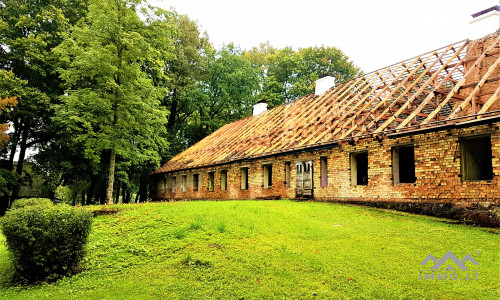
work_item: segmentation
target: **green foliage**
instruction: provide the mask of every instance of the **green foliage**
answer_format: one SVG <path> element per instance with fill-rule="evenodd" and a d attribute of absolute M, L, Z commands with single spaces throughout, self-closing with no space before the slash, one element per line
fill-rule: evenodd
<path fill-rule="evenodd" d="M 183 239 L 186 235 L 186 230 L 183 228 L 181 228 L 177 227 L 172 230 L 172 235 L 177 239 Z"/>
<path fill-rule="evenodd" d="M 217 230 L 221 233 L 224 233 L 226 230 L 226 223 L 222 221 L 219 221 L 216 225 Z"/>
<path fill-rule="evenodd" d="M 44 198 L 26 198 L 22 199 L 19 199 L 14 201 L 11 206 L 10 210 L 14 210 L 26 207 L 37 206 L 52 206 L 53 204 L 52 200 Z"/>
<path fill-rule="evenodd" d="M 256 101 L 255 95 L 257 94 L 259 87 L 259 81 L 258 70 L 248 61 L 244 58 L 241 50 L 233 45 L 230 44 L 219 50 L 207 49 L 205 52 L 205 58 L 203 76 L 195 90 L 188 94 L 195 102 L 194 112 L 190 119 L 190 123 L 185 130 L 190 144 L 193 144 L 227 123 L 234 121 L 251 114 L 253 105 Z"/>
<path fill-rule="evenodd" d="M 85 253 L 85 246 L 91 229 L 92 217 L 91 213 L 65 205 L 33 205 L 33 202 L 23 201 L 24 207 L 15 209 L 6 213 L 2 220 L 2 231 L 12 258 L 17 279 L 30 283 L 45 280 L 53 280 L 77 272 Z"/>
<path fill-rule="evenodd" d="M 7 194 L 11 192 L 12 190 L 17 189 L 20 187 L 20 177 L 17 173 L 9 171 L 10 170 L 2 169 L 0 167 L 0 193 Z"/>
<path fill-rule="evenodd" d="M 22 175 L 23 163 L 27 147 L 44 145 L 57 135 L 57 131 L 53 131 L 51 119 L 53 112 L 53 105 L 58 102 L 58 97 L 63 94 L 61 80 L 56 72 L 56 68 L 62 66 L 52 50 L 63 41 L 63 36 L 70 26 L 85 15 L 86 0 L 43 0 L 37 1 L 15 0 L 3 0 L 0 5 L 0 95 L 7 95 L 16 96 L 19 104 L 3 119 L 12 123 L 12 131 L 8 149 L 10 153 L 10 168 L 12 167 L 14 154 L 17 148 L 20 154 L 17 169 L 17 174 Z"/>
<path fill-rule="evenodd" d="M 62 202 L 68 204 L 73 200 L 73 192 L 71 188 L 70 187 L 59 185 L 61 186 L 58 186 L 55 192 L 55 196 L 57 199 L 61 199 Z"/>
<path fill-rule="evenodd" d="M 251 50 L 245 53 L 245 58 L 261 69 L 262 90 L 259 95 L 259 99 L 265 99 L 271 107 L 291 101 L 299 97 L 313 93 L 316 80 L 325 75 L 334 76 L 337 82 L 343 82 L 353 78 L 361 74 L 361 70 L 353 64 L 342 51 L 334 47 L 314 47 L 302 48 L 296 51 L 289 47 L 281 49 L 276 49 L 267 44 L 261 44 L 260 47 L 255 47 Z"/>
<path fill-rule="evenodd" d="M 74 26 L 66 40 L 55 49 L 61 60 L 68 62 L 69 67 L 60 69 L 61 77 L 66 81 L 68 89 L 67 95 L 60 97 L 63 103 L 57 107 L 55 121 L 67 132 L 72 144 L 82 149 L 85 158 L 95 163 L 100 163 L 104 155 L 107 159 L 109 183 L 107 189 L 106 201 L 112 202 L 112 197 L 116 160 L 122 160 L 127 165 L 146 166 L 150 169 L 157 167 L 161 161 L 159 152 L 168 147 L 165 126 L 167 122 L 166 113 L 160 106 L 160 101 L 166 93 L 165 88 L 156 86 L 151 78 L 151 74 L 160 74 L 165 61 L 172 58 L 172 37 L 176 32 L 169 20 L 170 14 L 164 10 L 148 7 L 139 11 L 143 1 L 132 1 L 124 0 L 108 1 L 90 1 L 87 19 Z"/>

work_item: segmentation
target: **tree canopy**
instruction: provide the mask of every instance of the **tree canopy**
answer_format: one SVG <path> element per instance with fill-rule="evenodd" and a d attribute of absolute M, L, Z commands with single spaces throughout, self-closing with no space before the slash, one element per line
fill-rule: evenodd
<path fill-rule="evenodd" d="M 339 82 L 355 77 L 361 72 L 339 49 L 332 47 L 312 47 L 295 50 L 289 47 L 278 49 L 267 43 L 246 51 L 231 43 L 215 49 L 206 33 L 201 31 L 198 23 L 174 10 L 167 11 L 151 6 L 144 0 L 61 0 L 51 1 L 5 0 L 0 2 L 0 99 L 9 103 L 17 98 L 18 104 L 0 115 L 0 123 L 10 124 L 9 140 L 3 139 L 5 146 L 0 152 L 6 160 L 1 169 L 10 183 L 21 180 L 27 148 L 37 148 L 37 154 L 30 159 L 34 172 L 45 179 L 45 196 L 55 197 L 58 187 L 67 187 L 73 204 L 145 201 L 148 196 L 148 174 L 173 156 L 229 122 L 251 115 L 253 104 L 265 99 L 271 107 L 292 101 L 296 98 L 313 92 L 315 80 L 326 74 L 334 76 Z M 5 203 L 5 196 L 17 197 L 18 186 L 4 184 L 0 188 Z M 20 153 L 17 165 L 14 161 L 16 152 Z"/>
<path fill-rule="evenodd" d="M 261 68 L 262 84 L 262 89 L 259 98 L 267 101 L 271 107 L 277 105 L 292 101 L 297 98 L 314 92 L 315 81 L 326 75 L 333 76 L 339 83 L 353 78 L 361 74 L 361 70 L 353 64 L 343 52 L 334 47 L 314 47 L 302 48 L 296 51 L 290 47 L 286 47 L 282 49 L 276 49 L 268 44 L 261 44 L 260 47 L 255 47 L 244 55 L 257 66 Z"/>
<path fill-rule="evenodd" d="M 67 84 L 67 94 L 61 97 L 63 103 L 58 106 L 55 117 L 59 124 L 73 136 L 73 142 L 83 148 L 87 159 L 99 162 L 103 153 L 108 153 L 109 159 L 108 185 L 106 196 L 107 203 L 112 203 L 113 187 L 117 155 L 132 164 L 159 164 L 160 160 L 159 150 L 168 146 L 165 138 L 166 112 L 158 105 L 166 90 L 154 85 L 146 70 L 150 69 L 159 73 L 166 59 L 172 58 L 170 37 L 173 29 L 168 20 L 169 16 L 167 12 L 152 8 L 141 9 L 142 13 L 147 19 L 143 22 L 137 12 L 137 7 L 142 1 L 91 1 L 86 21 L 79 22 L 71 31 L 68 38 L 54 50 L 64 60 L 69 61 L 69 67 L 61 70 L 61 77 Z"/>

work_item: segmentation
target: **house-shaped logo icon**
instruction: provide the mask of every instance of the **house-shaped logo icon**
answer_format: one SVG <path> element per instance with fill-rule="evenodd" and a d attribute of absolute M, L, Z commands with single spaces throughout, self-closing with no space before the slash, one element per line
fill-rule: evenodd
<path fill-rule="evenodd" d="M 447 264 L 448 260 L 451 260 L 459 269 L 464 270 L 468 270 L 467 265 L 466 267 L 465 262 L 470 261 L 474 265 L 480 265 L 469 253 L 461 260 L 458 259 L 456 255 L 453 252 L 449 251 L 440 259 L 438 261 L 433 254 L 429 254 L 419 265 L 423 265 L 427 264 L 430 260 L 434 262 L 434 266 L 432 266 L 431 270 L 437 270 Z M 445 268 L 445 270 L 454 270 L 456 269 L 449 264 Z"/>

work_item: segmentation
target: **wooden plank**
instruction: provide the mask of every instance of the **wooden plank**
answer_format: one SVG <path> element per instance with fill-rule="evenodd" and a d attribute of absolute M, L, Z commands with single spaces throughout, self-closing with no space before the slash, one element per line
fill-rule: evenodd
<path fill-rule="evenodd" d="M 382 94 L 386 92 L 388 88 L 396 82 L 398 82 L 396 87 L 392 89 L 389 95 L 384 96 L 376 106 L 368 112 L 367 116 L 362 118 L 360 123 L 364 123 L 368 117 L 377 118 L 373 115 L 377 109 L 391 97 L 395 94 L 397 90 L 403 86 L 407 82 L 409 77 L 419 70 L 436 52 L 434 51 L 424 60 L 421 59 L 421 57 L 416 57 L 396 78 L 373 98 L 366 104 L 362 107 L 360 111 L 364 111 L 378 99 Z M 412 66 L 418 62 L 416 61 L 420 61 L 420 64 L 410 71 L 409 75 L 399 82 L 398 81 L 409 69 Z M 344 138 L 350 134 L 353 131 L 359 127 L 357 123 L 351 130 L 345 132 L 341 135 L 340 139 Z M 365 126 L 360 130 L 363 132 L 368 128 Z M 341 129 L 334 131 L 334 135 L 340 131 Z M 356 118 L 358 114 L 356 114 L 350 118 Z"/>
<path fill-rule="evenodd" d="M 447 60 L 445 64 L 442 64 L 440 68 L 419 88 L 417 92 L 412 95 L 400 108 L 400 109 L 378 128 L 373 133 L 378 133 L 382 131 L 394 121 L 401 113 L 404 110 L 415 100 L 418 95 L 420 95 L 437 76 L 444 69 L 446 65 L 452 62 L 461 52 L 465 48 L 465 44 L 457 51 Z M 408 123 L 415 117 L 416 113 L 414 113 L 407 117 L 402 123 L 403 127 Z M 442 63 L 441 60 L 443 56 L 448 52 L 446 50 L 431 66 L 429 69 L 433 67 L 438 61 Z M 425 98 L 424 103 L 429 102 L 435 95 L 434 93 L 431 93 Z M 420 80 L 424 75 L 428 75 L 426 71 L 419 76 L 418 80 Z"/>
<path fill-rule="evenodd" d="M 500 93 L 500 84 L 494 93 L 485 103 L 482 107 L 478 114 L 481 114 L 486 113 L 489 108 L 498 100 Z"/>
<path fill-rule="evenodd" d="M 482 78 L 480 81 L 468 97 L 448 116 L 448 119 L 451 119 L 455 117 L 458 113 L 460 111 L 464 109 L 479 90 L 484 84 L 488 77 L 492 74 L 495 69 L 500 63 L 500 57 L 498 57 L 495 61 L 490 67 L 487 72 Z"/>
<path fill-rule="evenodd" d="M 492 50 L 495 45 L 497 45 L 500 40 L 500 36 L 496 38 L 495 42 L 489 45 L 477 59 L 474 63 L 472 67 L 467 71 L 462 79 L 455 85 L 447 96 L 438 106 L 434 111 L 430 113 L 428 117 L 420 124 L 426 124 L 432 120 L 442 109 L 449 101 L 458 91 L 472 72 L 479 67 L 479 65 L 483 60 L 486 56 L 486 53 Z M 478 44 L 476 40 L 475 43 L 470 47 L 472 48 Z"/>
<path fill-rule="evenodd" d="M 417 80 L 415 80 L 399 95 L 397 99 L 393 102 L 373 120 L 367 128 L 372 127 L 375 123 L 379 121 L 383 115 L 385 115 L 389 112 L 391 107 L 398 103 L 401 98 L 410 92 L 417 83 L 438 61 L 442 57 L 451 50 L 453 49 L 453 45 L 450 45 L 440 54 L 438 56 L 431 65 L 426 67 L 424 72 L 417 76 Z M 432 55 L 428 56 L 425 61 L 424 64 L 433 56 L 438 53 L 434 51 Z M 390 118 L 383 124 L 389 124 L 388 120 L 394 121 Z M 415 75 L 416 69 L 415 72 L 412 73 L 411 76 Z M 393 92 L 394 93 L 397 89 L 394 89 Z M 386 98 L 384 102 L 387 102 L 387 98 Z M 358 135 L 362 134 L 361 131 Z"/>
<path fill-rule="evenodd" d="M 413 118 L 419 114 L 424 107 L 426 107 L 429 102 L 434 98 L 435 95 L 432 91 L 413 112 L 396 128 L 400 129 L 404 127 L 409 123 L 410 123 Z M 461 64 L 456 64 L 452 71 L 448 73 L 448 74 L 435 88 L 435 90 L 439 90 L 443 84 L 447 82 L 448 80 L 460 65 Z M 461 49 L 458 50 L 455 54 L 447 63 L 448 64 L 464 49 L 465 45 L 466 44 L 464 44 Z M 435 75 L 439 75 L 438 74 L 443 70 L 444 66 L 438 70 L 440 70 L 440 71 L 433 74 Z M 460 60 L 463 61 L 465 57 L 465 56 Z M 429 79 L 430 80 L 433 78 Z"/>
<path fill-rule="evenodd" d="M 354 118 L 351 117 L 348 121 L 342 123 L 347 116 L 351 115 L 355 110 L 357 108 L 365 102 L 373 93 L 379 89 L 381 85 L 385 85 L 383 89 L 376 94 L 368 103 L 368 104 L 372 102 L 382 94 L 390 85 L 385 84 L 385 80 L 388 80 L 392 76 L 394 76 L 394 73 L 403 66 L 404 66 L 404 62 L 401 62 L 400 64 L 393 68 L 391 72 L 383 80 L 381 77 L 381 83 L 374 88 L 361 99 L 345 114 L 339 119 L 335 123 L 332 127 L 336 127 L 339 124 L 343 124 L 339 128 L 335 129 L 333 135 L 334 135 L 344 128 L 350 122 L 354 122 Z M 407 71 L 408 67 L 406 67 L 399 75 L 392 80 L 392 82 L 396 81 L 403 73 Z M 355 113 L 358 113 L 365 110 L 362 108 Z M 362 106 L 367 108 L 367 105 Z M 383 71 L 386 72 L 387 68 Z"/>
<path fill-rule="evenodd" d="M 337 109 L 335 113 L 335 117 L 339 116 L 342 112 L 350 106 L 353 102 L 358 101 L 357 97 L 361 95 L 367 90 L 365 89 L 371 88 L 373 83 L 380 79 L 375 75 L 379 74 L 378 70 L 377 72 L 374 72 L 364 80 L 368 83 L 365 86 L 355 94 L 351 96 L 351 100 Z M 311 136 L 305 138 L 299 145 L 304 145 L 309 141 L 314 138 L 316 138 L 312 135 L 309 135 Z M 371 78 L 375 77 L 373 80 Z M 383 70 L 385 71 L 387 68 Z"/>

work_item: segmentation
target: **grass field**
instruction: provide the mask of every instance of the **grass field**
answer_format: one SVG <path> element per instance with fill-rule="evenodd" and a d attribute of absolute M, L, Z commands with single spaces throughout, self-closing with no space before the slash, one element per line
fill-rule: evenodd
<path fill-rule="evenodd" d="M 8 287 L 8 281 L 12 272 L 4 237 L 0 235 L 0 297 L 12 299 L 172 299 L 259 299 L 263 298 L 400 299 L 500 299 L 500 235 L 496 231 L 445 222 L 431 218 L 362 207 L 310 202 L 283 201 L 207 201 L 118 205 L 119 213 L 111 216 L 99 216 L 95 220 L 89 243 L 85 271 L 71 278 L 67 278 L 51 284 L 43 284 L 32 287 Z M 469 252 L 480 265 L 474 266 L 467 262 L 469 269 L 479 270 L 478 280 L 464 280 L 465 271 L 455 271 L 461 277 L 457 280 L 419 280 L 419 270 L 431 268 L 432 262 L 425 266 L 418 265 L 430 252 L 438 259 L 450 250 L 461 260 Z"/>

